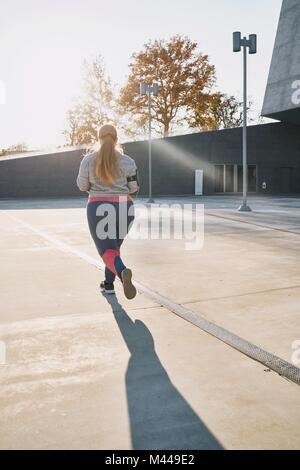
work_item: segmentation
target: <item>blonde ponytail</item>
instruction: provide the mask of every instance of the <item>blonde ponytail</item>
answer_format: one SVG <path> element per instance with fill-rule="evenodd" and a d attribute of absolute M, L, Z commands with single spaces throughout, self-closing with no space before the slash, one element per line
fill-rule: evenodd
<path fill-rule="evenodd" d="M 115 127 L 111 125 L 107 124 L 102 126 L 99 131 L 99 135 L 100 147 L 96 155 L 95 173 L 97 178 L 103 182 L 107 184 L 111 184 L 116 180 L 120 173 L 119 164 L 119 160 L 117 152 L 117 132 Z"/>

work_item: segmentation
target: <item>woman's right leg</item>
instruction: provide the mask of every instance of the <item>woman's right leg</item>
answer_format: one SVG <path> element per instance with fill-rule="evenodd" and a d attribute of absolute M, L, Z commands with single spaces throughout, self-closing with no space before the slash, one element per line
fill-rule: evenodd
<path fill-rule="evenodd" d="M 121 202 L 119 204 L 119 216 L 117 220 L 118 245 L 120 249 L 125 237 L 128 233 L 131 227 L 134 220 L 134 209 L 133 202 L 130 200 L 125 203 Z M 119 264 L 125 267 L 120 271 L 120 278 L 122 282 L 125 296 L 129 299 L 135 298 L 136 294 L 136 289 L 132 282 L 132 271 L 124 266 L 123 262 L 119 254 L 115 259 L 115 265 L 117 269 Z M 125 223 L 127 226 L 120 226 Z"/>

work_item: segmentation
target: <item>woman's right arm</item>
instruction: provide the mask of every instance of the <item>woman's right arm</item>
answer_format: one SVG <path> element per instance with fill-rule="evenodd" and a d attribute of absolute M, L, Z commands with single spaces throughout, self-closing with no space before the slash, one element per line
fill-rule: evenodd
<path fill-rule="evenodd" d="M 139 190 L 139 186 L 138 171 L 135 162 L 132 160 L 131 168 L 130 169 L 127 176 L 127 185 L 130 194 L 137 194 Z"/>
<path fill-rule="evenodd" d="M 88 158 L 84 157 L 81 162 L 78 175 L 77 178 L 77 184 L 78 188 L 82 191 L 89 191 L 90 187 L 89 175 L 88 166 Z"/>

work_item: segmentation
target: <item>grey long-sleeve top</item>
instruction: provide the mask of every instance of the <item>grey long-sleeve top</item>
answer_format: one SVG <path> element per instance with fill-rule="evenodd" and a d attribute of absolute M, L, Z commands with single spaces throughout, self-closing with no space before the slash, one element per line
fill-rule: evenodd
<path fill-rule="evenodd" d="M 137 168 L 134 160 L 127 155 L 118 152 L 120 171 L 120 176 L 111 184 L 107 184 L 98 179 L 95 174 L 95 169 L 96 153 L 89 154 L 84 157 L 81 162 L 77 179 L 77 185 L 80 190 L 83 191 L 89 192 L 90 197 L 99 197 L 105 195 L 110 196 L 121 195 L 125 195 L 137 192 L 139 188 L 137 178 Z"/>

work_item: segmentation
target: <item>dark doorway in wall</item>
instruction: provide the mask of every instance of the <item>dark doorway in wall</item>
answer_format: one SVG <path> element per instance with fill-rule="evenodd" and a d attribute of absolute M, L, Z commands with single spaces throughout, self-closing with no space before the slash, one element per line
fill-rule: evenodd
<path fill-rule="evenodd" d="M 256 165 L 248 165 L 248 192 L 256 192 L 257 178 L 257 174 Z M 238 168 L 238 192 L 242 192 L 243 190 L 243 167 L 239 165 Z"/>
<path fill-rule="evenodd" d="M 243 167 L 239 165 L 238 168 L 238 192 L 242 192 L 243 190 Z"/>
<path fill-rule="evenodd" d="M 224 165 L 215 165 L 215 192 L 224 192 Z"/>
<path fill-rule="evenodd" d="M 280 192 L 283 193 L 291 193 L 292 191 L 292 168 L 290 167 L 281 167 L 280 170 Z"/>
<path fill-rule="evenodd" d="M 226 175 L 225 182 L 225 192 L 234 192 L 234 165 L 226 165 L 225 168 Z"/>
<path fill-rule="evenodd" d="M 256 192 L 257 179 L 256 176 L 256 165 L 249 165 L 248 168 L 248 191 L 251 192 Z"/>
<path fill-rule="evenodd" d="M 241 165 L 231 164 L 215 164 L 214 167 L 214 172 L 215 177 L 214 184 L 214 189 L 216 193 L 234 193 L 243 191 L 243 168 Z M 248 192 L 256 192 L 257 188 L 257 169 L 256 165 L 248 165 Z"/>

